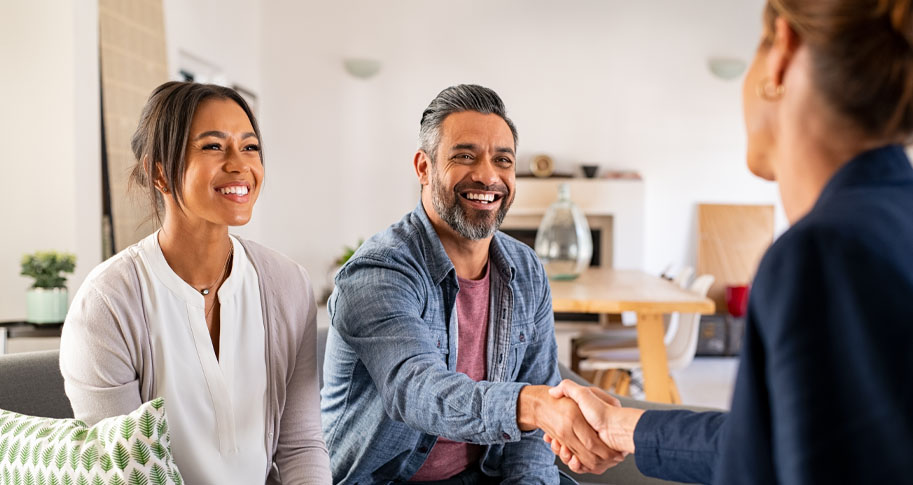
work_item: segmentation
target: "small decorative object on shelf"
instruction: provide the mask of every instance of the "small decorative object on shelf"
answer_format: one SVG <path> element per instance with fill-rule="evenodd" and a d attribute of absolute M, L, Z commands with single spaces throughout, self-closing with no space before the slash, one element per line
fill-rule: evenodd
<path fill-rule="evenodd" d="M 65 274 L 74 272 L 76 256 L 69 253 L 61 253 L 54 251 L 40 251 L 33 254 L 24 255 L 21 262 L 21 275 L 34 278 L 35 282 L 27 292 L 26 298 L 27 308 L 27 322 L 39 324 L 63 322 L 67 313 L 68 298 Z"/>
<path fill-rule="evenodd" d="M 592 257 L 592 236 L 586 218 L 582 212 L 570 199 L 570 189 L 568 183 L 561 183 L 558 188 L 558 199 L 547 210 L 538 229 L 534 247 L 537 254 L 544 266 L 549 278 L 556 280 L 572 280 L 579 276 L 588 266 Z"/>
<path fill-rule="evenodd" d="M 591 179 L 595 177 L 598 171 L 599 167 L 598 165 L 582 165 L 581 167 L 583 171 L 585 177 Z"/>
<path fill-rule="evenodd" d="M 554 162 L 552 158 L 547 155 L 541 154 L 533 157 L 530 161 L 530 172 L 537 177 L 541 177 L 543 178 L 551 176 L 554 171 Z"/>

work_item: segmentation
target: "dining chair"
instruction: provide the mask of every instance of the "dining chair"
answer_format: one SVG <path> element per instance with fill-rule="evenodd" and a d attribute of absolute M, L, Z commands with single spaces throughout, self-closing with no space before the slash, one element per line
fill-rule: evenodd
<path fill-rule="evenodd" d="M 572 363 L 582 372 L 591 376 L 594 384 L 622 395 L 630 395 L 631 371 L 641 368 L 640 356 L 636 338 L 623 341 L 615 341 L 591 339 L 582 343 L 574 342 L 572 346 Z M 677 316 L 674 325 L 670 324 L 664 340 L 666 347 L 668 363 L 670 371 L 685 368 L 693 361 L 697 347 L 700 319 L 700 313 L 684 313 Z M 689 291 L 705 297 L 714 281 L 713 275 L 701 275 L 691 283 Z M 670 379 L 670 391 L 674 397 L 675 402 L 681 402 L 674 380 Z"/>

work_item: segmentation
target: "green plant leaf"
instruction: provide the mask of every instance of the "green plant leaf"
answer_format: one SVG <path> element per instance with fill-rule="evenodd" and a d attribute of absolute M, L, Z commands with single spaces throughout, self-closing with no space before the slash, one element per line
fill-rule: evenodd
<path fill-rule="evenodd" d="M 5 436 L 1 442 L 0 440 L 0 460 L 1 462 L 4 458 L 9 447 L 10 436 Z"/>
<path fill-rule="evenodd" d="M 79 485 L 89 485 L 87 478 L 84 475 L 80 474 L 77 477 L 76 484 Z"/>
<path fill-rule="evenodd" d="M 42 463 L 46 468 L 49 467 L 53 459 L 54 454 L 54 450 L 53 445 L 49 443 L 49 445 L 43 450 L 42 457 Z"/>
<path fill-rule="evenodd" d="M 13 471 L 13 484 L 16 485 L 22 485 L 22 478 L 20 474 L 20 472 L 18 468 L 14 468 Z"/>
<path fill-rule="evenodd" d="M 96 441 L 98 437 L 98 428 L 96 427 L 92 427 L 89 431 L 85 439 L 85 441 L 90 442 Z"/>
<path fill-rule="evenodd" d="M 67 453 L 66 452 L 66 446 L 63 444 L 61 444 L 57 452 L 55 459 L 55 464 L 57 469 L 63 469 L 66 462 Z"/>
<path fill-rule="evenodd" d="M 157 432 L 158 430 L 158 436 L 161 437 L 165 436 L 168 432 L 168 424 L 167 419 L 163 416 L 160 422 L 159 421 Z"/>
<path fill-rule="evenodd" d="M 150 456 L 150 450 L 148 446 L 141 441 L 137 440 L 134 444 L 132 448 L 132 455 L 134 460 L 144 466 L 148 463 Z"/>
<path fill-rule="evenodd" d="M 136 429 L 136 422 L 133 418 L 129 416 L 125 416 L 121 424 L 120 431 L 121 437 L 125 440 L 129 440 L 132 436 Z"/>
<path fill-rule="evenodd" d="M 7 461 L 11 463 L 15 461 L 18 456 L 19 451 L 21 446 L 21 441 L 15 440 L 9 448 L 7 455 Z"/>
<path fill-rule="evenodd" d="M 45 471 L 41 469 L 39 469 L 36 476 L 37 482 L 38 485 L 47 485 L 47 476 L 45 475 Z"/>
<path fill-rule="evenodd" d="M 80 451 L 80 447 L 78 443 L 74 443 L 70 450 L 69 461 L 70 466 L 75 472 L 79 466 L 80 457 L 81 453 Z"/>
<path fill-rule="evenodd" d="M 21 275 L 31 277 L 35 279 L 33 287 L 40 288 L 52 288 L 65 287 L 66 278 L 61 273 L 72 273 L 75 268 L 75 255 L 68 253 L 61 253 L 54 251 L 39 251 L 35 253 L 24 255 L 21 261 Z"/>
<path fill-rule="evenodd" d="M 87 429 L 83 428 L 76 428 L 72 433 L 69 440 L 81 442 L 85 440 L 88 433 Z"/>
<path fill-rule="evenodd" d="M 32 446 L 32 442 L 24 442 L 19 454 L 19 462 L 24 465 L 28 462 L 28 460 L 31 450 Z"/>
<path fill-rule="evenodd" d="M 117 427 L 113 425 L 108 429 L 107 438 L 108 443 L 116 441 L 115 440 L 117 431 Z"/>
<path fill-rule="evenodd" d="M 168 453 L 167 449 L 158 442 L 154 442 L 151 447 L 153 453 L 159 460 L 163 460 Z"/>
<path fill-rule="evenodd" d="M 18 421 L 15 431 L 12 436 L 18 436 L 24 433 L 26 429 L 27 429 L 29 425 L 29 421 L 25 419 Z"/>
<path fill-rule="evenodd" d="M 17 426 L 18 419 L 14 418 L 8 421 L 2 425 L 2 428 L 0 428 L 0 434 L 7 435 L 13 429 Z"/>
<path fill-rule="evenodd" d="M 113 467 L 113 464 L 110 455 L 106 454 L 102 454 L 100 457 L 99 462 L 100 467 L 106 472 L 110 471 Z"/>
<path fill-rule="evenodd" d="M 129 485 L 148 485 L 148 480 L 146 476 L 141 472 L 137 469 L 133 469 L 130 475 L 129 480 Z"/>
<path fill-rule="evenodd" d="M 115 447 L 111 454 L 113 461 L 119 470 L 123 471 L 128 465 L 130 460 L 130 455 L 127 449 L 120 443 L 116 443 Z"/>
<path fill-rule="evenodd" d="M 35 479 L 30 469 L 26 469 L 24 476 L 24 484 L 27 485 L 35 485 Z"/>
<path fill-rule="evenodd" d="M 169 475 L 171 479 L 175 484 L 176 485 L 181 485 L 183 484 L 183 480 L 178 471 L 176 467 L 172 466 L 169 469 Z"/>
<path fill-rule="evenodd" d="M 73 479 L 71 475 L 67 471 L 63 471 L 61 478 L 61 481 L 63 485 L 73 485 Z"/>
<path fill-rule="evenodd" d="M 48 485 L 60 485 L 60 483 L 57 477 L 53 472 L 49 472 L 48 481 Z"/>
<path fill-rule="evenodd" d="M 34 420 L 27 429 L 25 433 L 24 437 L 28 437 L 31 436 L 43 426 L 42 420 Z"/>
<path fill-rule="evenodd" d="M 92 485 L 105 485 L 105 484 L 100 475 L 95 475 L 93 478 Z"/>
<path fill-rule="evenodd" d="M 164 405 L 164 398 L 160 397 L 151 401 L 150 403 L 153 408 L 157 410 L 161 410 L 161 409 Z"/>
<path fill-rule="evenodd" d="M 115 474 L 116 475 L 113 475 L 109 481 L 109 485 L 127 485 L 119 475 Z"/>
<path fill-rule="evenodd" d="M 92 469 L 98 461 L 98 451 L 96 447 L 89 445 L 82 453 L 81 458 L 81 462 L 83 466 L 87 471 Z"/>
<path fill-rule="evenodd" d="M 147 438 L 151 438 L 155 431 L 155 418 L 149 411 L 145 411 L 140 417 L 139 422 L 139 428 L 140 432 L 143 436 Z"/>
<path fill-rule="evenodd" d="M 45 438 L 52 434 L 55 430 L 53 427 L 49 426 L 45 426 L 40 430 L 36 436 L 36 439 L 40 439 Z"/>
<path fill-rule="evenodd" d="M 153 464 L 152 468 L 151 466 L 149 477 L 152 485 L 166 485 L 168 478 L 167 474 L 163 468 L 157 464 Z"/>
<path fill-rule="evenodd" d="M 42 442 L 35 442 L 32 449 L 31 456 L 31 461 L 33 466 L 37 466 L 39 462 L 41 456 L 41 452 L 44 446 Z"/>

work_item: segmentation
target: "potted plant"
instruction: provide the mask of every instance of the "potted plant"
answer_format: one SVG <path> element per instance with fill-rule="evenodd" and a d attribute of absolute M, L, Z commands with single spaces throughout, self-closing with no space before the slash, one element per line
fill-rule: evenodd
<path fill-rule="evenodd" d="M 75 268 L 75 255 L 68 253 L 61 253 L 54 251 L 40 251 L 33 254 L 24 255 L 21 262 L 21 275 L 34 278 L 34 283 L 28 291 L 26 296 L 27 308 L 27 322 L 39 324 L 63 322 L 67 313 L 68 298 L 65 274 L 72 273 Z"/>
<path fill-rule="evenodd" d="M 336 274 L 341 268 L 354 254 L 364 241 L 363 239 L 359 239 L 357 243 L 353 246 L 344 246 L 343 251 L 333 262 L 328 271 L 326 277 L 327 281 L 327 285 L 324 290 L 321 301 L 325 302 L 327 301 L 335 286 L 335 278 Z"/>

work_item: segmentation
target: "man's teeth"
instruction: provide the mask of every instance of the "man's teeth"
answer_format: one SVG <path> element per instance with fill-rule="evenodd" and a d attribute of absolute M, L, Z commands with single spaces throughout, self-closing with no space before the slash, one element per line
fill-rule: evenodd
<path fill-rule="evenodd" d="M 493 202 L 495 198 L 495 194 L 466 193 L 466 198 L 470 200 L 474 200 L 482 202 Z"/>
<path fill-rule="evenodd" d="M 225 195 L 231 194 L 242 195 L 246 195 L 248 192 L 248 188 L 245 186 L 230 186 L 219 189 L 218 188 L 219 192 Z"/>

